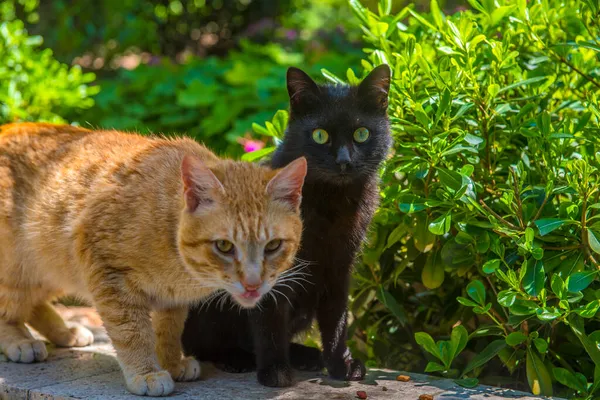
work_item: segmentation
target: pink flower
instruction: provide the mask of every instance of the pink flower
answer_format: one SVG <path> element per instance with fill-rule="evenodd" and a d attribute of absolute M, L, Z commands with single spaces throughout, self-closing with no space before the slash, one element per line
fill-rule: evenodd
<path fill-rule="evenodd" d="M 261 150 L 266 145 L 262 141 L 246 139 L 245 138 L 242 142 L 243 147 L 245 152 L 251 152 L 259 150 Z"/>

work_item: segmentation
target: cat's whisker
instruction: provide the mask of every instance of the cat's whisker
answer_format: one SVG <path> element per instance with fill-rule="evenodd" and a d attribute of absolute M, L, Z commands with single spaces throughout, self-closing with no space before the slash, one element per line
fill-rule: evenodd
<path fill-rule="evenodd" d="M 277 297 L 275 295 L 272 291 L 269 291 L 268 293 L 273 299 L 275 303 L 276 308 L 278 305 Z"/>
<path fill-rule="evenodd" d="M 282 292 L 274 288 L 270 289 L 274 292 L 279 294 L 286 298 L 291 307 L 293 308 L 293 305 L 291 301 L 288 296 L 287 296 Z"/>

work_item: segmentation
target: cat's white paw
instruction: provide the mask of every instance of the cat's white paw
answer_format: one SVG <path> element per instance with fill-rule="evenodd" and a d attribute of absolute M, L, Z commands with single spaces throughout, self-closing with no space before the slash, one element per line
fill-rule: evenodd
<path fill-rule="evenodd" d="M 62 334 L 56 334 L 50 339 L 54 344 L 60 347 L 84 347 L 90 345 L 94 342 L 94 337 L 91 331 L 86 328 L 82 326 L 77 324 L 73 324 L 69 329 Z"/>
<path fill-rule="evenodd" d="M 91 345 L 94 341 L 94 337 L 92 332 L 83 326 L 77 325 L 69 329 L 73 336 L 73 342 L 72 347 L 83 347 Z"/>
<path fill-rule="evenodd" d="M 4 352 L 8 359 L 14 362 L 23 363 L 31 363 L 37 361 L 43 361 L 49 356 L 44 342 L 39 340 L 28 340 L 30 339 L 16 342 L 9 345 L 5 348 Z"/>
<path fill-rule="evenodd" d="M 170 368 L 169 371 L 173 379 L 180 382 L 193 381 L 199 379 L 201 371 L 200 365 L 198 361 L 192 357 L 186 357 L 181 359 L 180 363 L 174 368 Z"/>
<path fill-rule="evenodd" d="M 141 375 L 134 375 L 126 376 L 126 385 L 129 391 L 137 395 L 158 397 L 159 396 L 166 396 L 173 392 L 174 388 L 174 382 L 168 371 L 159 371 Z"/>

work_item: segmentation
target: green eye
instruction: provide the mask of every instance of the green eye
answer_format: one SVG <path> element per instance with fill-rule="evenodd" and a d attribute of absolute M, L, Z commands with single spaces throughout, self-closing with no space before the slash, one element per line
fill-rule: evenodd
<path fill-rule="evenodd" d="M 328 134 L 325 130 L 321 129 L 315 129 L 312 134 L 312 137 L 315 142 L 319 144 L 323 144 L 327 143 L 329 139 L 329 135 Z"/>
<path fill-rule="evenodd" d="M 364 142 L 369 138 L 370 134 L 368 129 L 363 127 L 359 128 L 355 131 L 353 136 L 355 141 L 358 143 L 362 143 Z"/>
<path fill-rule="evenodd" d="M 215 247 L 216 247 L 218 251 L 224 254 L 232 254 L 234 250 L 234 245 L 230 241 L 224 240 L 217 240 L 215 243 Z"/>
<path fill-rule="evenodd" d="M 278 239 L 277 239 L 270 241 L 265 247 L 265 252 L 270 253 L 274 252 L 279 249 L 282 243 L 282 240 Z"/>

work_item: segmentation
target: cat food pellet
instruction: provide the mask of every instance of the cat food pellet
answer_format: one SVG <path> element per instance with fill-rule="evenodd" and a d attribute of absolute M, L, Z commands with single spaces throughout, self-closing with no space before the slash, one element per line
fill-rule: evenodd
<path fill-rule="evenodd" d="M 435 398 L 431 395 L 427 394 L 423 394 L 419 396 L 419 400 L 432 400 Z"/>
<path fill-rule="evenodd" d="M 406 382 L 410 381 L 410 376 L 404 375 L 398 375 L 396 378 L 397 381 Z"/>
<path fill-rule="evenodd" d="M 364 391 L 357 391 L 357 393 L 356 393 L 358 398 L 363 400 L 368 398 L 367 393 Z"/>
<path fill-rule="evenodd" d="M 385 386 L 383 386 L 382 390 L 384 391 L 388 391 L 388 388 Z"/>

